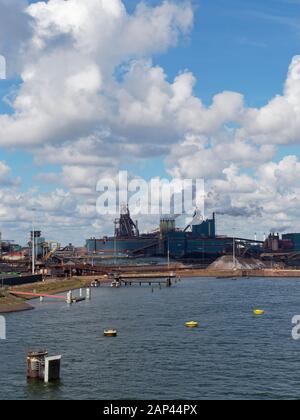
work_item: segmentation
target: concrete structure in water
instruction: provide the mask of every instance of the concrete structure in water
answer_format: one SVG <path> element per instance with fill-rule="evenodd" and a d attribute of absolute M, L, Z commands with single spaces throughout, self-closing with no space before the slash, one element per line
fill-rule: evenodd
<path fill-rule="evenodd" d="M 60 379 L 60 372 L 61 356 L 48 357 L 48 352 L 46 351 L 28 352 L 27 359 L 27 378 L 29 379 L 43 381 L 46 383 Z"/>
<path fill-rule="evenodd" d="M 27 378 L 30 379 L 40 380 L 44 380 L 45 370 L 45 359 L 48 355 L 49 354 L 45 351 L 39 351 L 35 352 L 32 352 L 28 353 L 27 358 Z"/>

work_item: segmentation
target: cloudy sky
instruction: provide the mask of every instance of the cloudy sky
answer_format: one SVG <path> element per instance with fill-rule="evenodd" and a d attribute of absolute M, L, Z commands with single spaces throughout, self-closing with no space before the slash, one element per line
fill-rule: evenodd
<path fill-rule="evenodd" d="M 0 0 L 0 54 L 7 59 L 7 80 L 0 80 L 0 227 L 4 237 L 25 243 L 33 215 L 37 225 L 48 238 L 82 245 L 86 237 L 111 233 L 112 225 L 97 215 L 95 204 L 97 197 L 95 186 L 99 178 L 114 175 L 121 169 L 145 178 L 157 177 L 204 178 L 206 183 L 206 212 L 218 211 L 218 232 L 253 237 L 256 231 L 260 238 L 271 230 L 282 232 L 300 231 L 300 54 L 300 0 L 211 0 L 173 1 L 149 0 L 142 2 L 131 0 L 57 0 L 39 1 L 17 0 Z M 149 231 L 157 221 L 142 217 L 142 228 Z"/>

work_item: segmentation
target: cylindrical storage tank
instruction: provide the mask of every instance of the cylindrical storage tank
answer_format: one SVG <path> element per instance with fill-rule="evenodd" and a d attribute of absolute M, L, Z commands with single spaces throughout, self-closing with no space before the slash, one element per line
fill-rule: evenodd
<path fill-rule="evenodd" d="M 279 249 L 279 238 L 275 237 L 274 236 L 272 243 L 272 251 L 277 252 Z"/>
<path fill-rule="evenodd" d="M 160 234 L 162 240 L 169 232 L 174 232 L 176 229 L 175 219 L 167 218 L 163 219 L 161 219 L 160 224 Z"/>

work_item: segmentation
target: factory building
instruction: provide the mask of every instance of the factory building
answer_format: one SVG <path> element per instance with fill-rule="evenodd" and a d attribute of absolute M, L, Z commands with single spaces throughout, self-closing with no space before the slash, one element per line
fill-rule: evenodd
<path fill-rule="evenodd" d="M 184 229 L 176 229 L 175 219 L 171 218 L 163 218 L 160 222 L 159 230 L 155 233 L 147 234 L 140 234 L 136 223 L 131 219 L 128 207 L 115 222 L 115 237 L 105 237 L 101 239 L 91 238 L 86 241 L 86 246 L 89 254 L 128 256 L 142 256 L 146 257 L 165 256 L 169 256 L 176 259 L 200 259 L 205 264 L 209 264 L 221 256 L 232 253 L 234 248 L 245 256 L 250 255 L 256 255 L 262 247 L 262 242 L 255 241 L 244 239 L 234 239 L 229 237 L 217 236 L 216 231 L 216 220 L 215 213 L 211 219 L 204 220 L 202 219 L 192 223 Z"/>
<path fill-rule="evenodd" d="M 282 235 L 282 239 L 285 241 L 289 241 L 292 245 L 292 251 L 295 252 L 300 252 L 300 233 L 292 233 L 290 234 L 286 234 Z"/>

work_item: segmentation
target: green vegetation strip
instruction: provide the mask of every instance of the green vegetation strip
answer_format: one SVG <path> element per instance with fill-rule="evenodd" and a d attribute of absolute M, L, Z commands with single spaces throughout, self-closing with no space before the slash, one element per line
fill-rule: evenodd
<path fill-rule="evenodd" d="M 66 292 L 70 290 L 78 289 L 83 287 L 87 284 L 86 280 L 79 278 L 74 278 L 70 279 L 62 279 L 48 280 L 44 282 L 36 283 L 25 285 L 16 286 L 11 288 L 10 290 L 20 291 L 24 292 L 42 294 L 54 294 Z M 31 299 L 25 296 L 24 300 Z"/>

